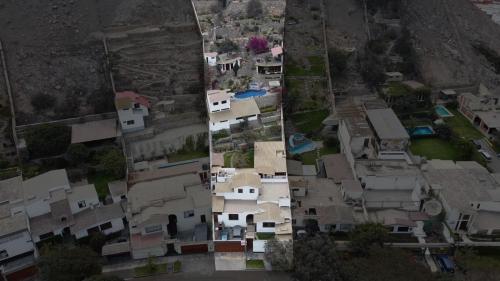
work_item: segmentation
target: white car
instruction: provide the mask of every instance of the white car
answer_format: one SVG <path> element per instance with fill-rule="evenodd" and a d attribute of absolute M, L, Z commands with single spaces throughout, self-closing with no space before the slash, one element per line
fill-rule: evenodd
<path fill-rule="evenodd" d="M 486 151 L 482 149 L 481 149 L 479 150 L 478 150 L 481 155 L 488 161 L 491 161 L 492 158 L 490 154 Z"/>

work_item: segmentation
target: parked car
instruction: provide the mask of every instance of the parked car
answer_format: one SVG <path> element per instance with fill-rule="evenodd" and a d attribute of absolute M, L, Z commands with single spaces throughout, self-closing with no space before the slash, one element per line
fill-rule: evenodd
<path fill-rule="evenodd" d="M 486 151 L 482 149 L 481 149 L 477 151 L 479 151 L 479 152 L 483 157 L 484 158 L 488 161 L 491 161 L 492 159 L 491 154 Z"/>
<path fill-rule="evenodd" d="M 440 267 L 442 272 L 454 273 L 455 269 L 455 265 L 454 262 L 450 259 L 448 255 L 436 255 L 435 258 Z"/>
<path fill-rule="evenodd" d="M 477 139 L 475 140 L 471 140 L 471 141 L 476 148 L 476 149 L 480 149 L 482 148 L 481 141 Z"/>

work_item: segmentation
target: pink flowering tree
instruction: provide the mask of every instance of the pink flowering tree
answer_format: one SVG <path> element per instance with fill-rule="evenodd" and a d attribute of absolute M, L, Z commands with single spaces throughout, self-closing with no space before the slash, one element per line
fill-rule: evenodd
<path fill-rule="evenodd" d="M 266 38 L 262 37 L 252 37 L 249 41 L 247 45 L 247 48 L 254 52 L 256 54 L 264 53 L 265 52 L 269 50 L 268 46 L 268 42 Z"/>

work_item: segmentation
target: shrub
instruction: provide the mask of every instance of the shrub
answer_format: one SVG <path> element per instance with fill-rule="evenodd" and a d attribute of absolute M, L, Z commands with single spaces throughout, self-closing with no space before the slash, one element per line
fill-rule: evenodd
<path fill-rule="evenodd" d="M 45 124 L 29 129 L 25 135 L 27 146 L 31 157 L 44 157 L 58 155 L 64 153 L 67 149 L 71 140 L 71 130 L 68 126 L 56 124 Z"/>
<path fill-rule="evenodd" d="M 264 53 L 265 52 L 269 50 L 268 43 L 267 39 L 263 37 L 252 37 L 249 41 L 247 45 L 247 48 L 254 52 L 256 54 Z"/>
<path fill-rule="evenodd" d="M 258 17 L 262 15 L 263 13 L 263 6 L 260 0 L 250 0 L 247 7 L 247 16 L 250 17 Z"/>
<path fill-rule="evenodd" d="M 68 148 L 67 152 L 66 153 L 66 157 L 70 164 L 74 165 L 85 162 L 88 158 L 90 153 L 89 149 L 83 144 L 71 144 Z"/>
<path fill-rule="evenodd" d="M 338 76 L 342 75 L 347 67 L 347 66 L 349 55 L 348 53 L 339 49 L 333 48 L 329 50 L 329 62 L 332 76 Z M 331 77 L 334 78 L 336 77 Z"/>
<path fill-rule="evenodd" d="M 33 107 L 36 111 L 42 111 L 50 108 L 54 106 L 56 101 L 56 98 L 50 95 L 42 93 L 38 93 L 31 98 L 31 103 Z"/>
<path fill-rule="evenodd" d="M 123 154 L 120 150 L 116 148 L 112 148 L 104 153 L 100 158 L 99 161 L 100 166 L 102 167 L 107 175 L 111 176 L 116 179 L 122 179 L 125 175 L 125 167 L 126 163 L 125 158 Z"/>
<path fill-rule="evenodd" d="M 234 42 L 228 39 L 225 39 L 223 42 L 219 43 L 218 44 L 218 51 L 219 53 L 223 53 L 234 52 L 239 51 L 239 46 Z"/>

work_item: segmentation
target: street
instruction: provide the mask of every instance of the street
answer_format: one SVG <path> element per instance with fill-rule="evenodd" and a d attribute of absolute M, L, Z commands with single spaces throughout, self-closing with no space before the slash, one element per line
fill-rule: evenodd
<path fill-rule="evenodd" d="M 285 273 L 274 272 L 258 271 L 219 271 L 208 274 L 208 275 L 201 272 L 199 273 L 188 273 L 168 274 L 143 278 L 127 279 L 125 280 L 144 281 L 151 281 L 174 280 L 206 281 L 231 281 L 235 280 L 242 281 L 290 281 L 291 279 L 289 275 Z"/>
<path fill-rule="evenodd" d="M 500 158 L 497 157 L 497 153 L 493 150 L 489 144 L 485 139 L 482 139 L 478 141 L 481 143 L 481 149 L 485 150 L 486 151 L 490 154 L 492 159 L 487 164 L 487 166 L 491 169 L 493 173 L 497 173 L 500 172 Z"/>

